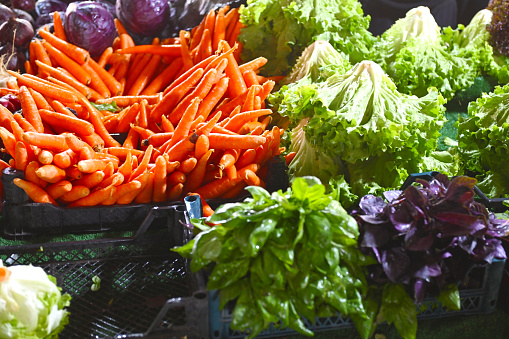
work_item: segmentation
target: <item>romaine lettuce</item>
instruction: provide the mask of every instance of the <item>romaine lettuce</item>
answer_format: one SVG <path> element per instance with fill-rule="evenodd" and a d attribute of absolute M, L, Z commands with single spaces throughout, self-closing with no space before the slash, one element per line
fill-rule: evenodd
<path fill-rule="evenodd" d="M 51 339 L 56 338 L 68 322 L 69 312 L 64 308 L 70 304 L 70 294 L 62 294 L 54 278 L 46 274 L 42 268 L 29 265 L 17 265 L 2 268 L 10 272 L 8 278 L 0 282 L 0 337 L 6 339 L 36 339 L 40 338 Z M 3 265 L 0 260 L 0 268 Z"/>
<path fill-rule="evenodd" d="M 250 60 L 263 55 L 269 60 L 262 71 L 266 74 L 274 75 L 279 74 L 286 75 L 294 65 L 303 50 L 313 42 L 319 40 L 329 41 L 336 49 L 348 55 L 352 63 L 364 60 L 376 38 L 368 31 L 370 16 L 364 16 L 360 2 L 356 0 L 320 0 L 316 1 L 306 0 L 247 0 L 247 5 L 240 8 L 240 20 L 246 26 L 240 31 L 239 39 L 243 45 L 243 59 Z"/>

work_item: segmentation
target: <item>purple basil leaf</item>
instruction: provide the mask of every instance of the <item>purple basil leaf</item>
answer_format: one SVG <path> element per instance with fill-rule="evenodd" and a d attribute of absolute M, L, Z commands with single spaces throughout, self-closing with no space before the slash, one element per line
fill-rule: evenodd
<path fill-rule="evenodd" d="M 461 236 L 456 238 L 457 240 L 457 245 L 467 253 L 471 255 L 472 254 L 474 254 L 474 250 L 477 245 L 477 240 L 474 238 L 465 236 Z"/>
<path fill-rule="evenodd" d="M 358 217 L 364 221 L 365 222 L 371 224 L 382 224 L 387 223 L 387 220 L 380 217 L 376 215 L 371 215 L 359 215 Z"/>
<path fill-rule="evenodd" d="M 446 186 L 441 182 L 435 179 L 433 179 L 429 184 L 429 189 L 428 189 L 431 194 L 436 197 L 443 197 L 445 194 L 446 190 Z"/>
<path fill-rule="evenodd" d="M 400 190 L 390 190 L 392 191 L 387 191 L 383 192 L 384 197 L 389 203 L 394 201 L 400 198 L 402 191 Z"/>
<path fill-rule="evenodd" d="M 501 240 L 497 239 L 488 239 L 483 243 L 478 241 L 478 247 L 474 250 L 476 259 L 486 261 L 484 262 L 491 263 L 494 257 L 504 259 L 507 257 L 504 249 L 502 245 Z"/>
<path fill-rule="evenodd" d="M 441 221 L 441 223 L 439 223 L 441 232 L 443 237 L 452 236 L 459 236 L 471 234 L 483 229 L 486 227 L 483 221 L 477 216 L 464 214 L 453 212 L 443 212 L 435 215 L 435 218 Z"/>
<path fill-rule="evenodd" d="M 414 273 L 414 277 L 423 279 L 427 281 L 431 280 L 430 279 L 430 278 L 439 276 L 442 273 L 439 265 L 436 262 L 434 263 L 425 264 Z"/>
<path fill-rule="evenodd" d="M 408 274 L 408 270 L 410 265 L 410 259 L 406 253 L 404 252 L 402 248 L 397 247 L 395 248 L 389 249 L 381 252 L 381 260 L 382 266 L 387 276 L 392 282 L 401 283 L 408 283 L 410 278 Z"/>
<path fill-rule="evenodd" d="M 387 244 L 391 239 L 392 235 L 390 231 L 392 228 L 389 224 L 375 225 L 371 225 L 365 224 L 362 226 L 363 234 L 361 244 L 362 247 L 381 247 Z"/>
<path fill-rule="evenodd" d="M 504 237 L 509 236 L 509 220 L 505 219 L 497 219 L 495 215 L 493 213 L 489 215 L 488 224 L 488 229 L 486 233 L 488 235 L 494 237 Z"/>
<path fill-rule="evenodd" d="M 477 181 L 475 178 L 468 177 L 464 176 L 458 176 L 453 179 L 448 187 L 447 192 L 445 196 L 446 200 L 452 200 L 462 205 L 472 203 L 475 195 L 473 189 Z"/>
<path fill-rule="evenodd" d="M 359 206 L 365 214 L 382 214 L 386 205 L 386 202 L 384 202 L 383 198 L 374 196 L 375 195 L 367 195 L 363 197 L 362 197 L 359 203 Z"/>
<path fill-rule="evenodd" d="M 404 195 L 407 200 L 416 207 L 416 209 L 422 216 L 426 216 L 425 215 L 423 211 L 427 208 L 428 200 L 424 194 L 417 187 L 413 186 L 409 186 L 404 192 Z"/>
<path fill-rule="evenodd" d="M 405 249 L 412 251 L 426 251 L 431 248 L 434 242 L 434 238 L 432 233 L 427 232 L 421 228 L 415 227 L 411 227 L 405 235 Z"/>
<path fill-rule="evenodd" d="M 417 279 L 414 284 L 414 303 L 419 306 L 422 302 L 425 296 L 426 292 L 426 283 L 427 282 L 422 279 Z"/>
<path fill-rule="evenodd" d="M 389 213 L 389 219 L 393 224 L 395 229 L 402 233 L 407 232 L 410 227 L 415 224 L 416 221 L 414 215 L 417 214 L 415 210 L 411 205 L 404 201 L 398 205 L 389 205 L 387 209 Z"/>

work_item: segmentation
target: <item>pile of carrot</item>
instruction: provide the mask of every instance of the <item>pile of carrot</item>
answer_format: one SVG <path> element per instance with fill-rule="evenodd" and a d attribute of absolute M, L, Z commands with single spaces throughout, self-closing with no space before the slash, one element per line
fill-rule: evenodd
<path fill-rule="evenodd" d="M 151 45 L 135 45 L 127 31 L 116 21 L 118 38 L 96 61 L 84 50 L 69 43 L 55 13 L 55 32 L 41 31 L 42 41 L 35 40 L 31 43 L 26 75 L 9 72 L 17 81 L 8 83 L 9 88 L 0 90 L 16 94 L 21 101 L 23 114 L 13 114 L 0 105 L 0 136 L 4 144 L 4 149 L 12 158 L 8 164 L 3 161 L 0 167 L 10 166 L 25 172 L 25 179 L 15 179 L 14 183 L 23 189 L 34 202 L 70 207 L 175 201 L 189 194 L 199 194 L 207 208 L 206 200 L 214 198 L 233 198 L 239 195 L 247 185 L 264 185 L 267 159 L 281 153 L 280 140 L 283 130 L 276 126 L 269 128 L 271 110 L 265 108 L 265 100 L 280 77 L 268 78 L 257 75 L 268 60 L 262 57 L 239 65 L 239 53 L 241 46 L 237 40 L 241 25 L 237 10 L 226 6 L 216 11 L 210 11 L 199 25 L 190 31 L 181 31 L 178 38 L 155 39 Z M 113 102 L 120 108 L 117 112 L 99 110 L 95 104 L 107 104 Z M 112 136 L 119 133 L 127 135 L 121 142 Z"/>

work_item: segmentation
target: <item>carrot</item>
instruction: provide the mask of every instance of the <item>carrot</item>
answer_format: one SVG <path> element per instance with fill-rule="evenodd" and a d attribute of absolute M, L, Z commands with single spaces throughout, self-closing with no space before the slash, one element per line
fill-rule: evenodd
<path fill-rule="evenodd" d="M 211 199 L 216 198 L 228 191 L 235 186 L 235 183 L 231 182 L 227 176 L 223 176 L 222 178 L 213 180 L 213 181 L 206 184 L 194 190 L 193 193 L 199 194 L 203 199 Z"/>
<path fill-rule="evenodd" d="M 225 124 L 224 128 L 237 133 L 239 132 L 243 125 L 253 120 L 266 115 L 272 114 L 272 111 L 269 109 L 262 109 L 254 111 L 256 110 L 242 112 L 235 115 Z"/>
<path fill-rule="evenodd" d="M 24 180 L 20 178 L 13 179 L 13 183 L 17 186 L 23 189 L 30 199 L 37 203 L 50 203 L 56 206 L 58 205 L 54 199 L 43 189 L 37 185 L 31 182 Z"/>
<path fill-rule="evenodd" d="M 252 70 L 250 70 L 243 72 L 242 75 L 247 87 L 249 88 L 251 86 L 255 85 L 259 85 L 259 81 L 258 81 L 256 73 Z"/>
<path fill-rule="evenodd" d="M 77 153 L 80 153 L 83 148 L 85 147 L 85 143 L 75 135 L 70 133 L 65 133 L 63 136 L 66 144 L 70 149 Z"/>
<path fill-rule="evenodd" d="M 147 139 L 154 136 L 162 134 L 164 135 L 164 133 L 154 133 L 154 132 L 147 128 L 145 128 L 132 124 L 130 125 L 131 129 L 131 130 L 135 131 L 139 134 L 142 139 Z"/>
<path fill-rule="evenodd" d="M 219 80 L 210 91 L 202 101 L 199 108 L 198 115 L 204 116 L 204 118 L 208 118 L 210 113 L 224 95 L 228 89 L 229 79 L 228 77 L 224 77 Z"/>
<path fill-rule="evenodd" d="M 14 114 L 13 115 L 14 121 L 19 125 L 24 132 L 28 132 L 28 131 L 32 132 L 36 132 L 34 127 L 20 114 L 18 113 Z M 12 120 L 11 123 L 12 125 Z"/>
<path fill-rule="evenodd" d="M 225 70 L 226 75 L 230 78 L 231 85 L 228 88 L 228 92 L 231 97 L 236 97 L 240 95 L 246 91 L 247 87 L 240 71 L 238 64 L 233 55 L 230 54 L 227 56 L 228 64 Z M 224 41 L 223 42 L 229 49 L 229 45 Z"/>
<path fill-rule="evenodd" d="M 124 94 L 128 92 L 133 84 L 135 80 L 139 78 L 139 76 L 146 67 L 152 58 L 152 54 L 140 54 L 136 56 L 129 69 L 129 71 L 124 89 Z"/>
<path fill-rule="evenodd" d="M 121 48 L 123 49 L 130 48 L 135 46 L 135 43 L 131 36 L 127 32 L 125 33 L 120 34 L 120 40 Z M 130 54 L 132 53 L 128 53 L 126 54 Z M 117 53 L 119 52 L 117 51 L 116 51 Z"/>
<path fill-rule="evenodd" d="M 53 157 L 53 163 L 57 166 L 63 169 L 65 169 L 69 167 L 75 163 L 77 158 L 77 156 L 75 152 L 70 149 L 67 150 L 62 152 L 56 153 Z"/>
<path fill-rule="evenodd" d="M 100 152 L 96 152 L 95 155 L 95 159 L 104 161 L 105 162 L 109 165 L 112 164 L 115 170 L 117 170 L 120 163 L 120 159 L 117 157 L 111 154 Z"/>
<path fill-rule="evenodd" d="M 122 145 L 123 148 L 133 149 L 137 148 L 139 142 L 140 136 L 135 130 L 131 128 L 129 131 L 127 136 Z"/>
<path fill-rule="evenodd" d="M 90 135 L 94 132 L 94 126 L 87 121 L 68 115 L 52 111 L 42 109 L 38 111 L 40 116 L 42 120 L 46 122 L 52 126 L 56 126 L 60 128 L 66 129 L 68 131 L 81 135 L 81 136 Z"/>
<path fill-rule="evenodd" d="M 270 80 L 263 83 L 262 88 L 262 89 L 259 95 L 261 99 L 262 102 L 266 99 L 271 92 L 275 85 L 275 82 L 271 80 Z"/>
<path fill-rule="evenodd" d="M 47 150 L 41 150 L 37 157 L 38 162 L 43 165 L 48 165 L 52 163 L 54 158 L 53 153 Z"/>
<path fill-rule="evenodd" d="M 155 133 L 142 141 L 142 145 L 145 146 L 151 145 L 155 147 L 159 147 L 170 140 L 174 133 L 172 132 L 165 132 L 163 133 L 159 133 L 155 134 Z"/>
<path fill-rule="evenodd" d="M 167 171 L 166 166 L 167 163 L 164 157 L 161 155 L 157 157 L 155 164 L 156 164 L 154 171 L 154 186 L 152 200 L 154 202 L 162 202 L 166 200 L 167 181 L 166 179 L 167 175 Z"/>
<path fill-rule="evenodd" d="M 108 163 L 100 159 L 88 159 L 86 160 L 81 160 L 77 163 L 77 167 L 81 172 L 86 173 L 92 173 L 96 171 L 104 170 L 107 164 Z"/>
<path fill-rule="evenodd" d="M 245 63 L 241 65 L 239 65 L 239 69 L 242 74 L 243 74 L 248 71 L 253 71 L 255 72 L 264 66 L 268 61 L 268 59 L 264 57 L 259 57 Z"/>
<path fill-rule="evenodd" d="M 34 63 L 38 66 L 37 62 L 38 60 L 40 64 L 41 63 L 50 67 L 52 66 L 51 60 L 49 56 L 43 46 L 40 40 L 36 39 L 35 39 L 29 44 L 32 46 L 34 55 Z M 37 68 L 37 74 L 39 77 L 43 77 L 45 78 L 48 74 L 45 70 L 40 68 Z"/>
<path fill-rule="evenodd" d="M 0 119 L 1 125 L 7 129 L 8 131 L 12 131 L 11 124 L 11 122 L 15 120 L 12 113 L 7 108 L 2 105 L 0 105 Z"/>
<path fill-rule="evenodd" d="M 26 180 L 35 184 L 43 188 L 47 185 L 47 182 L 46 182 L 42 180 L 37 176 L 36 171 L 40 166 L 38 162 L 36 161 L 31 161 L 26 165 L 24 176 L 25 174 L 25 180 Z"/>
<path fill-rule="evenodd" d="M 114 52 L 121 54 L 138 54 L 143 53 L 143 54 L 147 53 L 148 54 L 170 56 L 177 57 L 181 56 L 181 46 L 177 44 L 172 45 L 138 45 L 117 50 Z"/>
<path fill-rule="evenodd" d="M 161 127 L 164 132 L 174 132 L 175 129 L 173 125 L 170 120 L 165 116 L 167 115 L 162 115 L 161 118 Z"/>
<path fill-rule="evenodd" d="M 209 159 L 213 152 L 213 150 L 209 150 L 201 156 L 198 161 L 196 165 L 191 172 L 187 175 L 185 188 L 186 192 L 191 192 L 201 186 L 204 178 L 208 163 Z"/>
<path fill-rule="evenodd" d="M 60 12 L 56 11 L 54 12 L 53 13 L 53 18 L 54 34 L 56 37 L 64 41 L 67 41 L 66 35 L 64 29 L 61 17 L 60 16 Z"/>
<path fill-rule="evenodd" d="M 67 178 L 72 179 L 80 179 L 83 177 L 83 173 L 78 170 L 76 166 L 73 166 L 65 168 Z"/>
<path fill-rule="evenodd" d="M 41 148 L 45 148 L 54 151 L 59 152 L 67 150 L 69 148 L 67 144 L 64 136 L 60 135 L 51 135 L 42 133 L 34 132 L 25 132 L 23 135 L 23 140 L 27 143 Z"/>
<path fill-rule="evenodd" d="M 173 60 L 162 72 L 153 79 L 151 81 L 145 89 L 144 88 L 140 95 L 151 95 L 160 92 L 172 82 L 177 74 L 183 67 L 183 58 L 179 57 Z"/>
<path fill-rule="evenodd" d="M 67 180 L 63 180 L 48 186 L 45 189 L 48 194 L 55 200 L 59 199 L 60 197 L 71 190 L 73 186 L 71 182 Z"/>
<path fill-rule="evenodd" d="M 139 103 L 143 100 L 147 100 L 147 104 L 151 105 L 156 104 L 161 100 L 161 96 L 158 94 L 153 95 L 149 95 L 129 96 L 117 96 L 103 99 L 95 101 L 98 104 L 109 104 L 115 102 L 118 107 L 127 107 L 132 105 L 135 103 Z"/>
<path fill-rule="evenodd" d="M 26 86 L 31 88 L 37 91 L 42 94 L 46 95 L 51 98 L 65 102 L 74 102 L 78 101 L 78 97 L 73 93 L 68 90 L 62 88 L 58 86 L 45 82 L 41 79 L 36 80 L 9 70 L 6 71 L 6 72 L 16 78 L 20 86 Z"/>
<path fill-rule="evenodd" d="M 33 72 L 30 74 L 34 74 L 34 76 L 37 72 L 37 66 L 35 63 L 36 57 L 35 48 L 34 50 L 35 44 L 32 42 L 36 40 L 34 39 L 30 42 L 28 50 L 29 54 L 29 57 L 27 61 L 30 63 L 30 67 Z M 4 95 L 6 94 L 1 94 Z"/>
<path fill-rule="evenodd" d="M 215 133 L 210 133 L 208 136 L 211 149 L 229 149 L 233 147 L 240 149 L 244 149 L 255 148 L 265 143 L 266 138 L 262 136 L 240 135 L 227 135 Z"/>
<path fill-rule="evenodd" d="M 145 188 L 148 183 L 148 180 L 150 176 L 150 172 L 146 171 L 145 172 L 136 178 L 136 179 L 140 184 L 139 188 L 133 189 L 132 189 L 127 193 L 118 198 L 116 201 L 117 204 L 130 204 L 141 191 Z"/>
<path fill-rule="evenodd" d="M 111 96 L 119 96 L 122 92 L 122 87 L 120 83 L 115 78 L 96 62 L 91 58 L 88 62 L 89 69 L 94 71 L 106 86 L 111 94 Z"/>
<path fill-rule="evenodd" d="M 140 163 L 134 172 L 133 171 L 132 177 L 134 178 L 143 173 L 147 168 L 147 167 L 152 155 L 153 147 L 152 145 L 149 145 L 145 151 L 142 159 Z"/>
<path fill-rule="evenodd" d="M 237 170 L 235 165 L 232 165 L 224 170 L 224 173 L 225 171 L 227 177 L 232 181 L 234 181 L 238 179 L 238 175 Z"/>
<path fill-rule="evenodd" d="M 201 201 L 202 207 L 202 211 L 203 217 L 208 217 L 214 214 L 214 210 L 212 209 L 208 203 L 200 194 L 191 192 L 191 193 L 186 194 L 189 196 L 194 196 L 192 195 L 198 196 Z"/>
<path fill-rule="evenodd" d="M 184 30 L 180 30 L 179 35 L 180 39 L 181 53 L 183 64 L 183 69 L 185 70 L 190 69 L 193 65 L 194 64 L 192 58 L 190 50 L 188 43 L 188 41 L 190 38 L 190 33 Z"/>
<path fill-rule="evenodd" d="M 136 149 L 130 149 L 123 147 L 108 147 L 110 148 L 105 148 L 105 152 L 109 154 L 113 155 L 119 158 L 126 158 L 129 153 L 133 156 L 139 156 L 143 154 L 143 151 Z"/>
<path fill-rule="evenodd" d="M 175 201 L 179 199 L 183 192 L 184 184 L 177 184 L 169 189 L 167 195 L 167 200 L 170 201 Z"/>
<path fill-rule="evenodd" d="M 195 97 L 190 103 L 187 107 L 181 118 L 179 120 L 174 132 L 169 142 L 166 147 L 169 148 L 176 144 L 176 143 L 184 138 L 188 135 L 195 116 L 198 110 L 199 105 L 201 100 L 199 97 Z"/>
<path fill-rule="evenodd" d="M 105 173 L 102 171 L 97 171 L 92 173 L 83 175 L 81 179 L 74 180 L 73 182 L 73 186 L 84 186 L 88 188 L 93 188 L 105 179 Z"/>
<path fill-rule="evenodd" d="M 217 106 L 216 108 L 213 112 L 214 116 L 218 111 L 220 111 L 224 114 L 221 116 L 225 117 L 229 116 L 234 109 L 238 106 L 244 104 L 248 95 L 248 91 L 246 90 L 245 92 L 229 101 L 223 105 Z M 259 92 L 262 91 L 262 86 L 253 86 L 251 87 L 255 87 L 255 95 L 258 95 Z"/>
<path fill-rule="evenodd" d="M 15 163 L 15 167 L 16 169 L 24 171 L 28 163 L 28 155 L 27 146 L 21 141 L 17 141 L 15 145 L 15 157 L 14 155 Z"/>
<path fill-rule="evenodd" d="M 254 162 L 256 157 L 256 150 L 254 149 L 246 149 L 239 157 L 236 163 L 236 167 L 242 168 Z"/>
<path fill-rule="evenodd" d="M 195 156 L 198 160 L 199 159 L 209 150 L 209 143 L 208 136 L 204 134 L 198 136 L 198 138 L 195 145 Z"/>
<path fill-rule="evenodd" d="M 147 182 L 144 188 L 138 193 L 134 199 L 135 204 L 136 203 L 147 203 L 151 202 L 154 186 L 154 172 L 148 172 L 147 170 L 148 174 Z"/>
<path fill-rule="evenodd" d="M 22 136 L 24 132 L 24 131 L 19 125 L 17 122 L 18 121 L 12 121 L 10 122 L 11 126 L 12 134 L 14 137 L 15 141 L 23 141 Z"/>
<path fill-rule="evenodd" d="M 39 69 L 43 70 L 49 75 L 59 80 L 68 84 L 77 90 L 82 94 L 88 98 L 92 97 L 91 89 L 77 80 L 71 75 L 66 72 L 62 71 L 61 69 L 55 68 L 45 64 L 38 60 L 34 61 L 38 65 Z"/>
<path fill-rule="evenodd" d="M 191 172 L 196 166 L 198 161 L 196 157 L 189 157 L 181 162 L 177 170 L 183 172 L 181 173 L 187 174 Z"/>
<path fill-rule="evenodd" d="M 264 184 L 261 179 L 260 179 L 256 173 L 249 169 L 245 171 L 243 176 L 242 178 L 247 185 L 250 186 L 264 186 Z"/>
<path fill-rule="evenodd" d="M 116 186 L 108 186 L 108 187 L 96 190 L 92 192 L 88 195 L 71 203 L 66 207 L 78 207 L 93 206 L 97 205 L 101 203 L 112 196 L 116 190 Z"/>
<path fill-rule="evenodd" d="M 101 205 L 112 205 L 116 203 L 118 199 L 129 193 L 134 190 L 135 191 L 141 188 L 141 184 L 138 180 L 134 180 L 117 186 L 114 192 L 111 196 L 111 197 L 101 202 Z"/>
<path fill-rule="evenodd" d="M 65 204 L 68 204 L 83 198 L 89 195 L 91 191 L 89 187 L 84 186 L 80 185 L 76 185 L 75 181 L 72 182 L 73 185 L 70 191 L 65 193 L 59 198 L 59 202 L 61 202 Z"/>
<path fill-rule="evenodd" d="M 163 94 L 164 95 L 165 95 L 190 77 L 196 70 L 200 69 L 204 70 L 208 65 L 218 57 L 214 55 L 211 55 L 211 56 L 195 64 L 193 67 L 179 75 L 178 76 L 169 86 L 164 89 Z"/>
<path fill-rule="evenodd" d="M 54 111 L 58 113 L 63 114 L 70 117 L 75 118 L 76 118 L 76 115 L 75 115 L 59 101 L 50 99 L 50 104 L 53 109 L 53 110 L 48 110 L 52 112 Z"/>
<path fill-rule="evenodd" d="M 55 183 L 65 179 L 66 175 L 66 172 L 62 169 L 54 165 L 50 164 L 46 165 L 44 165 L 38 168 L 35 172 L 38 177 L 43 180 L 50 183 Z"/>
<path fill-rule="evenodd" d="M 142 128 L 147 128 L 148 126 L 148 116 L 149 112 L 148 111 L 149 109 L 147 108 L 148 104 L 146 100 L 142 100 L 140 104 L 140 109 L 139 113 L 137 117 L 137 125 Z"/>
<path fill-rule="evenodd" d="M 14 159 L 15 155 L 15 150 L 16 140 L 13 134 L 3 127 L 0 127 L 0 138 L 2 139 L 4 147 L 8 154 L 12 156 Z"/>
<path fill-rule="evenodd" d="M 20 88 L 20 91 L 18 97 L 21 103 L 22 110 L 24 116 L 27 120 L 36 130 L 38 132 L 43 133 L 44 129 L 41 118 L 38 111 L 37 106 L 34 100 L 27 87 L 22 85 Z"/>
<path fill-rule="evenodd" d="M 202 35 L 200 43 L 196 48 L 196 52 L 194 60 L 195 63 L 198 63 L 206 59 L 212 55 L 213 55 L 212 44 L 212 33 L 209 29 L 205 28 Z"/>
<path fill-rule="evenodd" d="M 114 21 L 115 26 L 118 34 L 119 36 L 123 34 L 128 34 L 127 30 L 125 28 L 118 18 L 115 18 Z"/>
<path fill-rule="evenodd" d="M 189 136 L 179 141 L 171 147 L 164 152 L 168 154 L 168 161 L 172 162 L 173 161 L 178 161 L 180 162 L 184 160 L 188 154 L 194 150 L 195 143 L 198 137 L 199 136 L 194 133 Z"/>
<path fill-rule="evenodd" d="M 56 48 L 46 41 L 41 42 L 49 55 L 51 57 L 62 67 L 68 71 L 78 80 L 87 86 L 92 80 L 90 74 L 78 63 Z"/>
<path fill-rule="evenodd" d="M 169 92 L 163 96 L 162 100 L 155 106 L 150 115 L 153 120 L 158 124 L 161 120 L 161 116 L 164 114 L 169 114 L 175 107 L 179 102 L 187 93 L 201 78 L 203 74 L 204 70 L 200 68 L 195 71 L 189 78 L 185 80 L 179 85 L 175 87 Z"/>
<path fill-rule="evenodd" d="M 109 147 L 120 146 L 119 142 L 114 139 L 106 129 L 101 118 L 101 114 L 84 96 L 80 96 L 80 103 L 85 106 L 89 113 L 89 121 L 93 124 L 95 132 L 104 140 L 105 147 Z"/>
<path fill-rule="evenodd" d="M 225 40 L 226 32 L 225 14 L 224 13 L 225 8 L 223 6 L 218 12 L 215 19 L 215 23 L 212 38 L 212 50 L 215 51 L 218 49 L 220 40 Z"/>
<path fill-rule="evenodd" d="M 233 26 L 238 19 L 239 15 L 238 10 L 238 8 L 232 8 L 232 9 L 226 12 L 225 15 L 225 24 L 227 28 L 228 29 Z"/>
<path fill-rule="evenodd" d="M 118 186 L 125 182 L 125 178 L 121 173 L 117 172 L 115 172 L 115 173 L 108 177 L 104 177 L 106 178 L 98 184 L 97 183 L 96 188 L 104 188 L 110 186 Z"/>
<path fill-rule="evenodd" d="M 109 62 L 110 57 L 113 53 L 113 48 L 110 46 L 105 49 L 99 58 L 97 62 L 97 65 L 102 68 L 106 68 L 105 67 Z"/>
<path fill-rule="evenodd" d="M 169 115 L 168 117 L 174 126 L 180 121 L 184 113 L 188 108 L 189 105 L 193 106 L 192 101 L 199 97 L 200 101 L 204 99 L 211 89 L 215 83 L 217 72 L 214 68 L 205 73 L 205 74 L 194 90 L 181 101 Z M 196 111 L 199 109 L 196 107 Z"/>
<path fill-rule="evenodd" d="M 233 29 L 231 32 L 230 36 L 228 38 L 228 43 L 231 45 L 236 44 L 238 40 L 238 36 L 240 33 L 240 31 L 243 26 L 242 22 L 239 20 L 237 21 L 236 21 Z M 240 44 L 239 44 L 239 51 L 241 47 L 242 49 L 242 45 Z"/>
<path fill-rule="evenodd" d="M 167 185 L 170 187 L 172 187 L 180 183 L 185 183 L 187 179 L 187 175 L 182 172 L 177 170 L 168 174 L 167 179 Z"/>
<path fill-rule="evenodd" d="M 236 149 L 226 149 L 221 157 L 219 162 L 219 166 L 220 170 L 224 170 L 234 165 L 235 163 L 238 159 L 240 155 L 240 151 Z"/>
<path fill-rule="evenodd" d="M 108 87 L 103 80 L 93 68 L 91 67 L 89 62 L 86 63 L 80 66 L 86 71 L 90 78 L 89 86 L 100 94 L 102 97 L 107 98 L 111 96 L 112 96 L 112 94 L 109 89 Z"/>
<path fill-rule="evenodd" d="M 124 112 L 120 118 L 119 116 L 119 121 L 117 126 L 116 128 L 116 132 L 121 133 L 123 133 L 128 132 L 130 124 L 134 121 L 139 112 L 139 107 L 141 106 L 137 103 L 135 103 L 126 110 Z"/>
<path fill-rule="evenodd" d="M 236 185 L 228 191 L 220 196 L 221 199 L 232 199 L 236 198 L 242 194 L 243 193 L 245 193 L 245 188 L 247 185 L 244 180 Z"/>
<path fill-rule="evenodd" d="M 81 65 L 88 61 L 90 58 L 89 52 L 75 45 L 71 44 L 60 38 L 50 33 L 51 32 L 41 30 L 39 33 L 43 39 L 45 39 L 51 46 L 60 51 L 77 63 Z"/>

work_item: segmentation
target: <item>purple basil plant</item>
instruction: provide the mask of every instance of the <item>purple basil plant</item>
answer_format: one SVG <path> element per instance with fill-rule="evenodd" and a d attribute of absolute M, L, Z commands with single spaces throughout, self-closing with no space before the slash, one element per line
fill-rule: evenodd
<path fill-rule="evenodd" d="M 412 291 L 415 304 L 420 304 L 428 292 L 434 295 L 449 283 L 460 284 L 474 265 L 483 265 L 491 263 L 494 258 L 505 259 L 506 255 L 500 238 L 509 235 L 509 220 L 498 219 L 481 204 L 474 201 L 474 187 L 477 179 L 464 176 L 458 176 L 451 180 L 442 173 L 430 181 L 418 180 L 418 185 L 410 186 L 402 191 L 389 191 L 384 193 L 385 198 L 369 195 L 362 197 L 359 203 L 359 209 L 353 212 L 360 228 L 359 246 L 364 253 L 373 255 L 379 263 L 369 268 L 370 273 L 369 277 L 376 283 L 392 282 L 404 284 Z"/>

